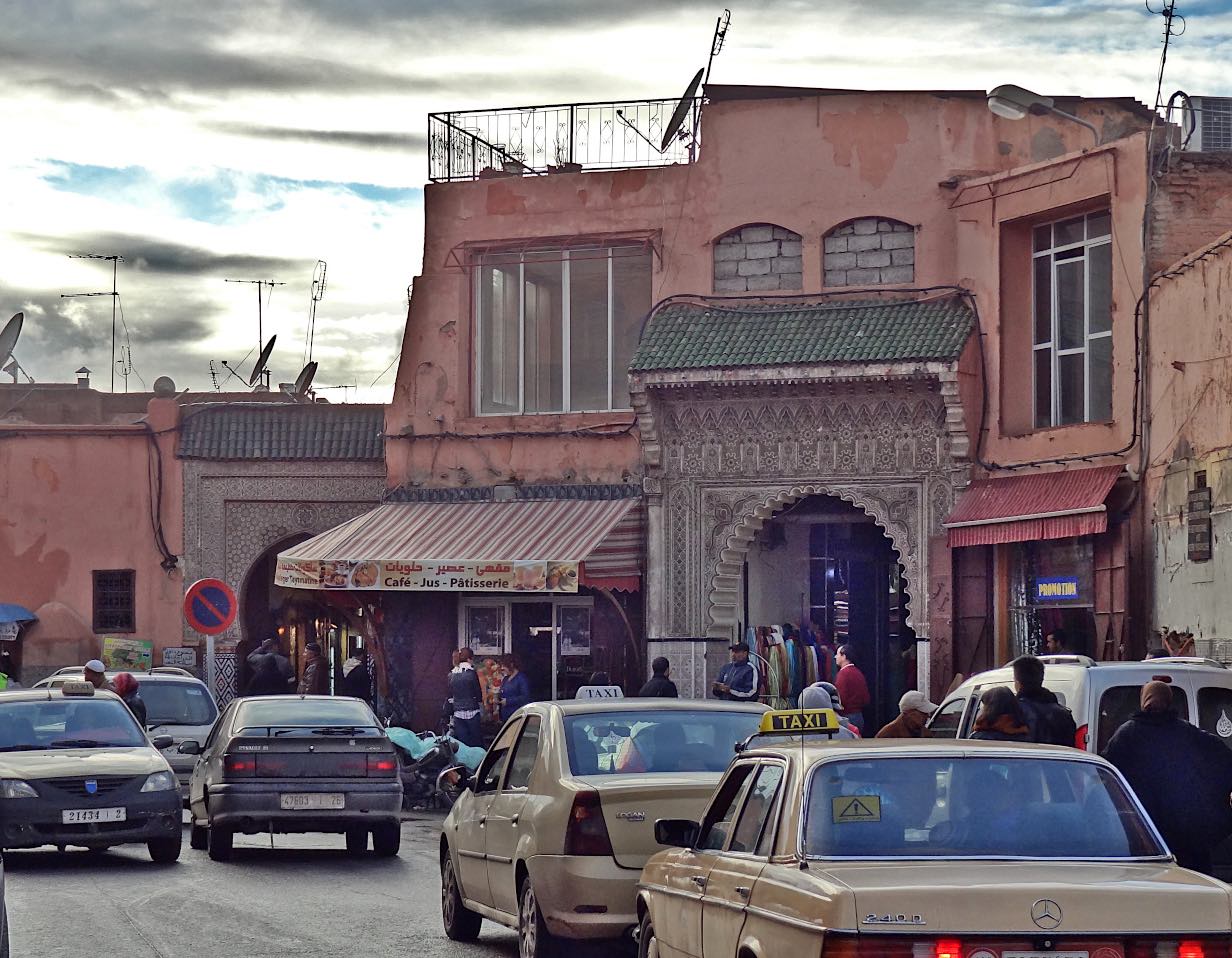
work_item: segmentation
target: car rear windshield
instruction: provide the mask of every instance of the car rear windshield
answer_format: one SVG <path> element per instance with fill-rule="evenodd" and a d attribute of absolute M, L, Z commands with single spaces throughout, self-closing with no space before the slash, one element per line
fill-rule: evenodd
<path fill-rule="evenodd" d="M 147 722 L 151 725 L 205 726 L 212 724 L 217 715 L 217 711 L 204 686 L 199 683 L 186 681 L 139 681 L 139 694 L 147 709 Z"/>
<path fill-rule="evenodd" d="M 100 699 L 0 702 L 0 752 L 71 748 L 143 747 L 149 745 L 149 741 L 127 707 L 117 699 Z"/>
<path fill-rule="evenodd" d="M 270 698 L 249 700 L 240 704 L 235 724 L 240 727 L 279 726 L 298 726 L 375 727 L 377 722 L 369 707 L 360 701 L 343 699 L 305 698 Z"/>
<path fill-rule="evenodd" d="M 589 775 L 702 771 L 723 772 L 733 758 L 735 744 L 757 731 L 762 714 L 750 711 L 692 710 L 649 710 L 600 712 L 566 716 L 564 722 L 571 772 L 576 775 Z"/>
<path fill-rule="evenodd" d="M 954 858 L 1122 859 L 1161 856 L 1165 853 L 1114 772 L 1093 762 L 1037 758 L 923 757 L 823 762 L 813 773 L 809 787 L 804 833 L 806 855 L 822 857 L 887 858 L 907 857 Z"/>

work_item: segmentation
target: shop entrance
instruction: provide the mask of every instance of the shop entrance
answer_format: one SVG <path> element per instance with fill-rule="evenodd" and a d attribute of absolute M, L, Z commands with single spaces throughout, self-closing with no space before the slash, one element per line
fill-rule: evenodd
<path fill-rule="evenodd" d="M 755 629 L 770 681 L 771 705 L 794 706 L 803 687 L 816 677 L 833 679 L 833 651 L 846 643 L 854 648 L 854 660 L 866 677 L 873 703 L 866 711 L 866 728 L 870 734 L 897 715 L 897 703 L 903 692 L 916 687 L 916 636 L 906 623 L 908 588 L 897 553 L 889 537 L 866 513 L 844 501 L 828 496 L 809 496 L 766 522 L 746 554 L 744 621 Z"/>

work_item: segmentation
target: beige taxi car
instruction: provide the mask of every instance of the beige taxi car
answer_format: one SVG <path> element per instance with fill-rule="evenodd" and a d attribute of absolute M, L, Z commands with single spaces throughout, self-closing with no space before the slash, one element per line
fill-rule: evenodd
<path fill-rule="evenodd" d="M 1122 776 L 1103 758 L 1068 748 L 972 741 L 831 740 L 838 719 L 831 712 L 775 712 L 732 764 L 700 820 L 658 821 L 655 833 L 670 849 L 651 857 L 644 870 L 637 899 L 640 958 L 778 958 L 1208 958 L 1232 953 L 1232 888 L 1214 879 L 1179 868 Z"/>
<path fill-rule="evenodd" d="M 507 722 L 444 822 L 440 844 L 442 915 L 446 934 L 453 940 L 475 940 L 484 918 L 519 931 L 521 958 L 542 958 L 553 953 L 562 939 L 614 939 L 632 933 L 636 927 L 636 885 L 645 861 L 658 850 L 653 827 L 658 818 L 698 817 L 734 754 L 734 746 L 756 731 L 766 707 L 757 704 L 659 699 L 595 699 L 527 704 Z"/>

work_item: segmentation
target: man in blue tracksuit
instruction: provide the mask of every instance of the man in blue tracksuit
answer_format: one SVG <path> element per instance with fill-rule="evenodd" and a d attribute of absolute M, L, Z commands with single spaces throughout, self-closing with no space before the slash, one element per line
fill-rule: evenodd
<path fill-rule="evenodd" d="M 756 668 L 750 660 L 750 648 L 745 642 L 738 642 L 730 646 L 731 661 L 723 667 L 713 687 L 713 694 L 719 699 L 738 701 L 757 701 L 758 677 Z"/>

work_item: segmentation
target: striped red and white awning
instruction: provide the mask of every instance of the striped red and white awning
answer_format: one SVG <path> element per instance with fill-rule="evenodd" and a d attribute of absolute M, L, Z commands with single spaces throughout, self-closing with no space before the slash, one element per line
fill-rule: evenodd
<path fill-rule="evenodd" d="M 423 586 L 423 582 L 465 582 L 456 591 L 575 591 L 578 584 L 625 589 L 637 589 L 640 579 L 642 536 L 640 500 L 628 498 L 612 500 L 538 500 L 388 503 L 280 553 L 274 582 L 292 588 L 416 590 L 422 588 L 449 588 L 445 585 Z M 542 587 L 536 589 L 536 566 L 544 566 Z M 500 585 L 516 575 L 518 584 L 510 589 Z"/>

